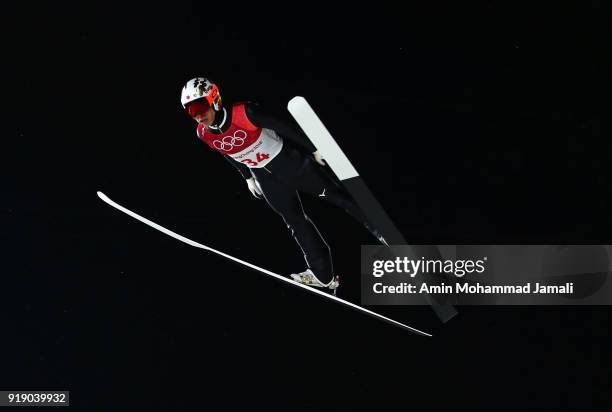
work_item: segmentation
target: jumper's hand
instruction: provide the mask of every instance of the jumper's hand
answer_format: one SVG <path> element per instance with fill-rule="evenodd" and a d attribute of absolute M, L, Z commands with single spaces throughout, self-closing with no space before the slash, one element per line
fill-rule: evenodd
<path fill-rule="evenodd" d="M 323 166 L 326 166 L 326 163 L 323 158 L 319 151 L 318 150 L 314 152 L 313 151 L 313 156 L 316 162 Z"/>
<path fill-rule="evenodd" d="M 250 178 L 246 180 L 249 189 L 253 195 L 254 196 L 260 200 L 263 195 L 263 193 L 258 184 L 253 177 Z"/>

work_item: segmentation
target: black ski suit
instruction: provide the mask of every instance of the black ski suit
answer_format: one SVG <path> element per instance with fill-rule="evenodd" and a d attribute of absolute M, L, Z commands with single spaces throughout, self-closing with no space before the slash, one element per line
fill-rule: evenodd
<path fill-rule="evenodd" d="M 283 147 L 279 154 L 263 168 L 250 168 L 243 163 L 239 163 L 227 155 L 223 155 L 241 174 L 246 179 L 254 177 L 258 183 L 269 206 L 281 216 L 303 253 L 308 266 L 322 283 L 327 283 L 333 278 L 334 272 L 330 247 L 317 229 L 314 223 L 305 212 L 300 197 L 299 191 L 319 197 L 344 210 L 370 230 L 362 212 L 333 176 L 314 160 L 312 154 L 316 149 L 305 135 L 297 130 L 279 117 L 264 113 L 256 103 L 246 103 L 245 109 L 249 121 L 258 127 L 274 130 L 283 140 Z M 212 133 L 223 133 L 230 127 L 232 118 L 231 105 L 226 107 L 227 117 L 220 130 L 215 131 L 214 127 L 207 128 Z M 223 116 L 217 115 L 213 126 L 218 126 Z"/>

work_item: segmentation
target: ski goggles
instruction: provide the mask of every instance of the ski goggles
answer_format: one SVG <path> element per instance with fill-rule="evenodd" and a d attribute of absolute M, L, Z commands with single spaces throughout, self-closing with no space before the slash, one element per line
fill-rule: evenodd
<path fill-rule="evenodd" d="M 198 115 L 206 113 L 211 107 L 206 99 L 201 99 L 189 103 L 185 109 L 190 116 L 194 118 Z"/>

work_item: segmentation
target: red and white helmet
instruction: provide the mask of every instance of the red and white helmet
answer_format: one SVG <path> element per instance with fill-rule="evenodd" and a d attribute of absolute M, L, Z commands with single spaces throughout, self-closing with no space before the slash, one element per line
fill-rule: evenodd
<path fill-rule="evenodd" d="M 188 81 L 182 90 L 181 97 L 181 103 L 184 109 L 191 102 L 199 100 L 205 100 L 207 104 L 215 109 L 215 111 L 219 111 L 221 107 L 221 97 L 217 85 L 202 77 L 197 77 Z"/>

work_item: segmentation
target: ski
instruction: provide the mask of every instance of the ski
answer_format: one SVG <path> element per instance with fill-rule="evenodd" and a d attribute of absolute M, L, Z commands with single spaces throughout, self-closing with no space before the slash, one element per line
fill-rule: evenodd
<path fill-rule="evenodd" d="M 319 152 L 330 168 L 342 183 L 371 223 L 377 228 L 389 245 L 407 245 L 405 238 L 392 221 L 333 137 L 304 97 L 296 96 L 289 101 L 287 109 Z M 446 322 L 457 314 L 456 308 L 448 304 L 436 302 L 431 296 L 424 295 L 427 300 L 440 320 Z M 417 255 L 439 256 L 439 251 L 435 246 L 427 247 L 418 251 L 412 246 Z"/>
<path fill-rule="evenodd" d="M 191 246 L 211 252 L 264 274 L 281 281 L 303 289 L 310 292 L 370 316 L 421 336 L 431 337 L 432 335 L 389 318 L 348 301 L 314 288 L 296 282 L 289 278 L 260 267 L 230 255 L 217 250 L 194 241 L 172 231 L 126 208 L 115 202 L 103 193 L 98 190 L 97 194 L 99 198 L 112 207 L 161 232 Z"/>

